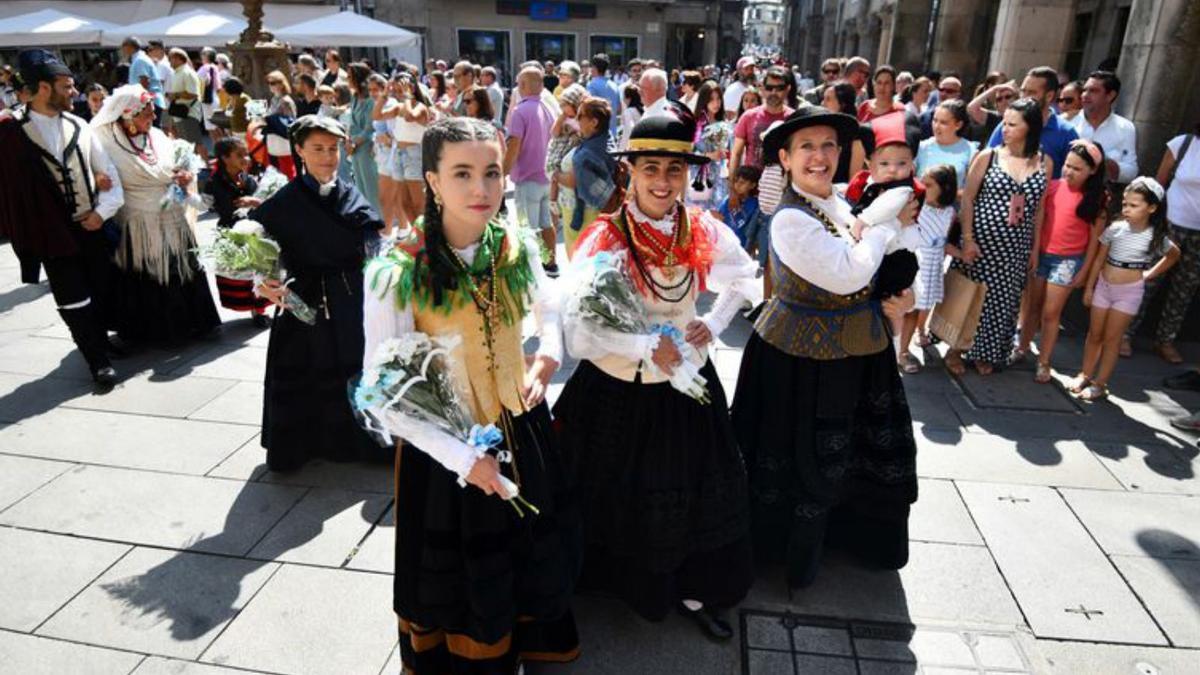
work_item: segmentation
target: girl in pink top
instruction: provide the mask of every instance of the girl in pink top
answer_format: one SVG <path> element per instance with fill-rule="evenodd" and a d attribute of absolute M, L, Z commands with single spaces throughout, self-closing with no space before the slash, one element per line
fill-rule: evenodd
<path fill-rule="evenodd" d="M 1076 140 L 1070 146 L 1064 162 L 1061 178 L 1050 181 L 1045 200 L 1045 219 L 1039 242 L 1036 273 L 1028 286 L 1017 353 L 1026 354 L 1040 323 L 1041 331 L 1035 382 L 1044 383 L 1051 381 L 1050 359 L 1059 334 L 1059 322 L 1065 303 L 1074 290 L 1084 285 L 1098 248 L 1098 238 L 1107 223 L 1107 201 L 1109 197 L 1104 182 L 1104 155 L 1102 147 L 1092 141 Z"/>

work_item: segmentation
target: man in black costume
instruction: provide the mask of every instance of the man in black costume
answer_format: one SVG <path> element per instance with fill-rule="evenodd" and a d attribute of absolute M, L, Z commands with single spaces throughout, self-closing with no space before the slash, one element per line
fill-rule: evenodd
<path fill-rule="evenodd" d="M 105 302 L 113 271 L 103 224 L 121 208 L 123 196 L 118 174 L 86 122 L 69 112 L 76 92 L 72 72 L 48 51 L 35 49 L 22 52 L 18 58 L 19 71 L 30 100 L 26 109 L 0 120 L 0 146 L 6 150 L 0 157 L 0 233 L 9 237 L 21 264 L 23 282 L 37 283 L 39 266 L 44 267 L 57 306 L 98 387 L 110 388 L 117 376 L 110 363 Z"/>

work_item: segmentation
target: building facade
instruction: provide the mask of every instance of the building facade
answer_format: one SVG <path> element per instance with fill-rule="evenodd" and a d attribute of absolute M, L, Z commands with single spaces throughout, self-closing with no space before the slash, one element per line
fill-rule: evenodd
<path fill-rule="evenodd" d="M 1153 175 L 1162 156 L 1166 139 L 1200 124 L 1200 2 L 1190 0 L 793 0 L 785 54 L 809 73 L 816 73 L 823 57 L 861 55 L 876 65 L 888 62 L 900 70 L 954 72 L 963 78 L 968 91 L 990 71 L 1000 70 L 1018 79 L 1029 68 L 1047 64 L 1076 79 L 1102 67 L 1115 70 L 1124 84 L 1116 110 L 1137 124 L 1140 172 Z"/>
<path fill-rule="evenodd" d="M 783 52 L 785 33 L 788 27 L 788 4 L 782 0 L 750 0 L 745 4 L 744 15 L 744 41 L 746 48 L 761 54 L 774 54 Z"/>
<path fill-rule="evenodd" d="M 533 2 L 521 0 L 374 0 L 373 16 L 424 35 L 426 56 L 452 60 L 463 56 L 479 63 L 495 65 L 510 75 L 518 64 L 528 60 L 583 60 L 600 51 L 607 54 L 614 65 L 622 65 L 634 56 L 657 59 L 669 68 L 699 65 L 734 59 L 732 45 L 741 40 L 740 21 L 728 21 L 728 15 L 741 16 L 741 2 L 610 0 L 602 2 Z"/>

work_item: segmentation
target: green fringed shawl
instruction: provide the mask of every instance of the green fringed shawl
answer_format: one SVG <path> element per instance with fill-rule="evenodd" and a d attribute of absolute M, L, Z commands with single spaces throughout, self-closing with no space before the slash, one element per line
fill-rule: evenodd
<path fill-rule="evenodd" d="M 489 273 L 493 256 L 499 252 L 500 258 L 496 267 L 497 300 L 500 304 L 500 318 L 507 326 L 519 322 L 527 313 L 535 280 L 529 249 L 537 240 L 527 228 L 510 227 L 495 219 L 487 224 L 469 272 L 461 270 L 448 251 L 433 251 L 423 248 L 414 255 L 397 247 L 366 262 L 365 273 L 372 291 L 382 298 L 389 292 L 393 293 L 399 308 L 406 308 L 412 303 L 420 309 L 433 308 L 446 314 L 473 301 L 470 292 L 471 284 L 467 273 L 478 279 Z M 428 262 L 430 255 L 443 255 L 457 273 L 457 288 L 445 290 L 441 304 L 435 306 Z M 423 216 L 412 225 L 423 231 Z"/>

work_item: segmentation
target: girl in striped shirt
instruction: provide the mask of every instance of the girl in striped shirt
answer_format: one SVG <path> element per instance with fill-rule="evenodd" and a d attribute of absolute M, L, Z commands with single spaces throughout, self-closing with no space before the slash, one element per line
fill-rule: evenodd
<path fill-rule="evenodd" d="M 1083 300 L 1084 304 L 1092 309 L 1081 372 L 1070 385 L 1069 390 L 1083 400 L 1094 401 L 1108 396 L 1107 384 L 1117 362 L 1119 345 L 1124 332 L 1138 311 L 1144 294 L 1145 283 L 1166 273 L 1179 260 L 1180 250 L 1168 239 L 1164 188 L 1153 178 L 1137 177 L 1124 191 L 1122 213 L 1124 219 L 1109 226 L 1099 238 L 1100 247 L 1090 273 Z"/>

